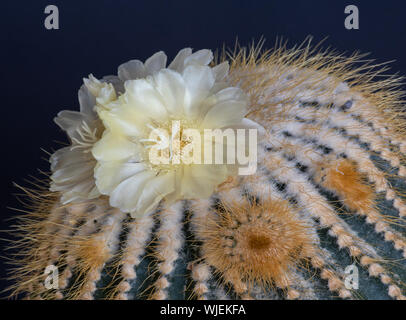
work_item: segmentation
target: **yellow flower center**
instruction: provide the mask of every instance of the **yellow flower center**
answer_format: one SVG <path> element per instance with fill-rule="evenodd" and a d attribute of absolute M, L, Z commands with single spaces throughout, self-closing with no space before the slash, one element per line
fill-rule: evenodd
<path fill-rule="evenodd" d="M 193 157 L 193 152 L 199 152 L 199 156 L 201 150 L 195 150 L 196 146 L 200 147 L 201 132 L 196 121 L 185 119 L 172 119 L 163 123 L 153 122 L 146 124 L 145 138 L 137 140 L 143 145 L 143 160 L 148 164 L 150 168 L 156 172 L 166 172 L 179 169 L 181 166 L 191 164 L 184 160 Z M 191 137 L 188 133 L 191 129 L 200 136 Z"/>

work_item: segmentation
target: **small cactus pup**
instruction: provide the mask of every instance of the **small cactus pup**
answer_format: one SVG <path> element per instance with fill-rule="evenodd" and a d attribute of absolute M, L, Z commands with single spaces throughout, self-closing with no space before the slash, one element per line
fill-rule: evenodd
<path fill-rule="evenodd" d="M 386 70 L 356 54 L 349 57 L 311 48 L 310 44 L 289 49 L 283 44 L 266 51 L 261 44 L 247 48 L 239 46 L 215 59 L 210 50 L 182 49 L 169 64 L 164 52 L 158 52 L 144 62 L 132 60 L 119 66 L 117 75 L 100 78 L 88 75 L 79 91 L 79 111 L 61 111 L 54 120 L 67 134 L 70 144 L 50 155 L 51 174 L 45 182 L 35 182 L 33 188 L 23 188 L 30 201 L 28 212 L 20 215 L 14 231 L 20 239 L 10 246 L 17 252 L 12 258 L 15 267 L 10 272 L 14 285 L 9 288 L 11 297 L 33 299 L 405 299 L 406 238 L 404 233 L 406 210 L 406 154 L 405 111 L 399 77 L 383 76 Z M 240 150 L 254 170 L 249 170 L 239 162 L 221 161 Z M 225 151 L 213 161 L 202 161 L 201 156 L 208 150 Z M 56 285 L 47 284 L 49 266 L 58 271 Z M 207 130 L 224 133 L 220 141 L 208 139 Z M 250 131 L 256 134 L 252 140 L 247 137 Z"/>

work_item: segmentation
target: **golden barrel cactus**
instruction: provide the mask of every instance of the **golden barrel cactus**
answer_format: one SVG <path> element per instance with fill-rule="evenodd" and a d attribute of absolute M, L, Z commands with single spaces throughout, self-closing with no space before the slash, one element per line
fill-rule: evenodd
<path fill-rule="evenodd" d="M 376 80 L 387 70 L 358 54 L 347 56 L 311 47 L 309 43 L 289 49 L 282 43 L 267 51 L 261 44 L 248 48 L 238 47 L 213 59 L 212 51 L 183 49 L 167 67 L 166 57 L 161 51 L 143 63 L 135 59 L 120 66 L 117 75 L 99 80 L 90 75 L 79 92 L 80 111 L 62 111 L 55 120 L 68 135 L 71 144 L 55 152 L 50 159 L 52 172 L 46 181 L 36 181 L 33 188 L 22 188 L 31 201 L 28 212 L 19 216 L 16 231 L 21 240 L 11 246 L 17 250 L 11 277 L 16 283 L 10 290 L 12 296 L 34 299 L 320 299 L 405 298 L 405 274 L 406 240 L 404 231 L 406 211 L 405 187 L 406 167 L 405 108 L 399 77 L 389 76 Z M 237 175 L 228 165 L 209 165 L 204 169 L 191 165 L 145 165 L 143 154 L 156 140 L 146 138 L 145 131 L 165 126 L 167 119 L 179 119 L 193 126 L 261 128 L 257 144 L 257 171 L 248 175 Z M 49 288 L 45 285 L 46 267 L 52 265 L 58 269 L 58 286 Z M 347 286 L 347 266 L 354 266 L 359 273 L 360 286 Z M 189 142 L 181 140 L 180 149 Z"/>

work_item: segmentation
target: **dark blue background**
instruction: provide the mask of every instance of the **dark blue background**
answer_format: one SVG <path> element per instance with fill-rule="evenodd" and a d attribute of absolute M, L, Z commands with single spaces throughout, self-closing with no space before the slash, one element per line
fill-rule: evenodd
<path fill-rule="evenodd" d="M 130 59 L 145 59 L 157 51 L 164 50 L 171 59 L 178 50 L 185 47 L 217 49 L 224 44 L 232 47 L 237 37 L 242 45 L 264 36 L 271 47 L 277 36 L 289 39 L 290 44 L 302 42 L 307 35 L 313 35 L 315 43 L 328 36 L 325 45 L 350 53 L 356 50 L 369 53 L 380 62 L 397 59 L 392 65 L 392 71 L 406 76 L 406 44 L 405 40 L 406 24 L 406 1 L 290 1 L 220 0 L 216 1 L 198 0 L 183 1 L 131 0 L 69 0 L 59 1 L 51 0 L 2 1 L 0 5 L 1 65 L 0 109 L 1 195 L 1 229 L 5 229 L 10 223 L 3 220 L 17 214 L 6 207 L 19 206 L 12 194 L 16 189 L 12 187 L 12 181 L 22 184 L 29 174 L 37 175 L 36 167 L 47 171 L 48 163 L 41 159 L 47 155 L 39 149 L 51 150 L 59 145 L 53 141 L 64 141 L 64 136 L 52 121 L 59 109 L 77 109 L 77 92 L 83 77 L 91 73 L 98 77 L 115 73 L 118 65 Z M 358 5 L 360 13 L 360 30 L 345 30 L 344 25 L 344 7 L 350 4 Z M 60 15 L 60 30 L 46 30 L 44 26 L 44 8 L 50 4 L 58 5 Z M 4 277 L 4 259 L 0 259 L 0 277 Z M 5 287 L 6 281 L 1 281 L 0 290 Z"/>

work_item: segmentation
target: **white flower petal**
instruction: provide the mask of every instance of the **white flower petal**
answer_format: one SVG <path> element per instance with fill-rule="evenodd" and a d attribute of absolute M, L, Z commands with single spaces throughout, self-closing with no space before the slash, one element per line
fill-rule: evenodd
<path fill-rule="evenodd" d="M 240 121 L 242 122 L 235 125 L 227 127 L 229 128 L 236 129 L 254 129 L 258 130 L 258 135 L 260 135 L 260 136 L 266 133 L 266 131 L 264 127 L 257 123 L 247 118 L 244 118 Z"/>
<path fill-rule="evenodd" d="M 185 48 L 181 50 L 180 50 L 171 63 L 168 67 L 168 68 L 176 71 L 180 73 L 182 73 L 184 69 L 185 63 L 185 59 L 191 55 L 192 53 L 192 49 L 190 48 Z"/>
<path fill-rule="evenodd" d="M 72 133 L 78 128 L 82 125 L 83 121 L 87 119 L 85 115 L 84 114 L 79 112 L 65 110 L 58 113 L 57 117 L 54 118 L 54 121 L 58 126 L 69 134 Z"/>
<path fill-rule="evenodd" d="M 152 75 L 162 69 L 166 67 L 167 58 L 166 54 L 162 51 L 156 53 L 146 60 L 144 64 L 146 72 L 146 75 Z"/>
<path fill-rule="evenodd" d="M 227 61 L 217 65 L 214 67 L 212 69 L 215 75 L 216 81 L 223 81 L 228 74 L 229 69 L 229 65 Z"/>
<path fill-rule="evenodd" d="M 83 78 L 84 86 L 85 84 L 86 88 L 90 91 L 93 96 L 97 97 L 102 87 L 103 87 L 107 84 L 104 84 L 99 80 L 96 78 L 91 74 L 89 74 L 88 78 Z"/>
<path fill-rule="evenodd" d="M 108 194 L 114 190 L 120 183 L 134 175 L 142 171 L 146 170 L 146 166 L 141 163 L 129 163 L 105 162 L 107 163 L 102 163 L 97 166 L 94 173 L 96 180 L 96 184 L 98 188 L 102 194 Z"/>
<path fill-rule="evenodd" d="M 139 198 L 137 205 L 135 209 L 131 214 L 133 216 L 142 216 L 146 214 L 150 214 L 154 210 L 162 199 L 167 195 L 175 191 L 175 176 L 174 172 L 169 172 L 169 173 L 157 176 L 148 181 L 143 188 L 142 193 Z"/>
<path fill-rule="evenodd" d="M 137 60 L 132 60 L 120 65 L 118 68 L 118 77 L 124 82 L 128 80 L 132 80 L 142 78 L 146 76 L 146 73 L 144 65 L 141 61 Z"/>
<path fill-rule="evenodd" d="M 246 104 L 244 101 L 235 101 L 227 101 L 221 102 L 213 106 L 207 113 L 201 125 L 202 128 L 207 129 L 223 128 L 239 124 L 246 114 L 247 113 Z"/>
<path fill-rule="evenodd" d="M 73 163 L 85 163 L 89 161 L 94 160 L 91 153 L 85 153 L 81 150 L 77 149 L 72 150 L 70 146 L 69 147 L 65 147 L 58 150 L 51 155 L 50 159 L 51 167 L 51 171 L 53 172 Z"/>
<path fill-rule="evenodd" d="M 101 161 L 120 161 L 126 159 L 137 157 L 139 155 L 139 151 L 134 143 L 121 136 L 111 134 L 110 132 L 106 132 L 103 136 L 102 139 L 97 142 L 92 149 L 92 153 L 96 160 Z"/>
<path fill-rule="evenodd" d="M 227 88 L 229 88 L 229 84 L 226 82 L 216 82 L 213 86 L 210 93 L 213 94 L 215 94 Z"/>
<path fill-rule="evenodd" d="M 180 116 L 183 112 L 183 104 L 185 92 L 185 84 L 183 79 L 181 75 L 177 72 L 167 69 L 160 71 L 154 78 L 156 83 L 157 90 L 164 99 L 164 103 L 167 110 L 174 116 Z"/>
<path fill-rule="evenodd" d="M 121 133 L 126 135 L 132 137 L 140 135 L 142 128 L 145 124 L 146 118 L 139 113 L 136 109 L 131 107 L 127 105 L 124 105 L 119 108 L 115 108 L 109 111 L 103 110 L 99 110 L 99 115 L 103 122 L 106 128 L 115 133 Z"/>
<path fill-rule="evenodd" d="M 108 104 L 116 99 L 116 94 L 114 86 L 110 83 L 104 83 L 107 84 L 101 87 L 96 98 L 96 103 L 99 105 L 106 107 Z"/>
<path fill-rule="evenodd" d="M 186 87 L 185 97 L 184 101 L 185 115 L 193 119 L 199 116 L 200 112 L 199 107 L 202 102 L 209 94 L 211 89 L 215 82 L 215 78 L 213 73 L 209 67 L 199 66 L 188 66 L 183 73 L 183 77 Z"/>
<path fill-rule="evenodd" d="M 140 79 L 136 80 L 131 80 L 126 82 L 125 85 L 126 90 L 128 93 L 128 103 L 133 107 L 142 115 L 144 115 L 156 120 L 167 118 L 167 112 L 160 95 L 152 84 L 150 79 Z"/>
<path fill-rule="evenodd" d="M 202 49 L 202 50 L 197 51 L 186 58 L 185 58 L 184 62 L 184 66 L 186 67 L 190 65 L 192 65 L 207 66 L 213 59 L 213 54 L 211 50 L 206 49 Z"/>
<path fill-rule="evenodd" d="M 93 172 L 94 164 L 90 163 L 84 163 L 86 164 L 78 163 L 74 163 L 54 172 L 51 177 L 52 181 L 58 184 L 68 184 L 72 183 L 76 181 L 81 181 L 91 176 Z"/>
<path fill-rule="evenodd" d="M 93 187 L 92 188 L 89 192 L 87 196 L 88 199 L 93 199 L 98 197 L 102 195 L 101 194 L 98 189 L 96 185 L 95 184 L 94 179 L 91 179 Z"/>
<path fill-rule="evenodd" d="M 84 84 L 89 91 L 96 99 L 96 104 L 103 106 L 107 105 L 107 104 L 116 99 L 116 92 L 115 88 L 112 83 L 105 79 L 101 81 L 97 79 L 91 74 L 90 74 L 88 79 L 83 77 Z M 111 78 L 110 76 L 110 80 L 112 80 Z"/>
<path fill-rule="evenodd" d="M 61 199 L 62 204 L 66 204 L 72 202 L 85 199 L 93 199 L 99 196 L 100 196 L 100 194 L 97 190 L 94 185 L 94 181 L 92 179 L 88 179 L 88 180 L 83 181 L 74 185 L 68 189 L 68 191 L 63 193 Z M 86 196 L 84 198 L 84 195 L 88 195 Z"/>
<path fill-rule="evenodd" d="M 120 183 L 114 190 L 110 195 L 110 203 L 112 207 L 120 208 L 124 212 L 130 212 L 134 211 L 138 202 L 140 194 L 141 194 L 144 186 L 147 182 L 154 177 L 153 173 L 149 171 L 142 171 L 127 179 Z"/>
<path fill-rule="evenodd" d="M 235 87 L 228 87 L 226 88 L 221 90 L 214 95 L 217 104 L 218 103 L 223 102 L 228 100 L 243 101 L 247 103 L 248 102 L 248 98 L 244 92 L 239 88 Z"/>
<path fill-rule="evenodd" d="M 60 200 L 63 205 L 74 202 L 78 201 L 83 200 L 83 198 L 75 192 L 68 191 L 64 193 L 63 193 L 60 199 Z"/>
<path fill-rule="evenodd" d="M 109 76 L 104 76 L 102 79 L 103 82 L 106 82 L 112 84 L 116 93 L 123 93 L 124 91 L 124 83 L 118 76 L 112 75 L 107 75 Z"/>
<path fill-rule="evenodd" d="M 193 165 L 184 166 L 184 170 L 181 185 L 181 196 L 187 199 L 200 198 L 206 198 L 210 196 L 213 192 L 216 186 L 222 182 L 227 178 L 227 169 L 226 165 L 200 165 L 197 164 Z"/>
<path fill-rule="evenodd" d="M 94 118 L 96 117 L 96 112 L 94 111 L 94 107 L 96 104 L 96 100 L 95 98 L 87 88 L 84 84 L 83 84 L 78 92 L 78 98 L 80 106 L 80 112 Z"/>
<path fill-rule="evenodd" d="M 234 87 L 227 87 L 223 89 L 205 99 L 203 103 L 201 104 L 200 108 L 201 110 L 200 115 L 203 117 L 207 112 L 207 111 L 215 105 L 223 102 L 230 101 L 235 101 L 237 100 L 242 102 L 245 101 L 248 103 L 248 98 L 245 94 L 240 88 Z"/>
<path fill-rule="evenodd" d="M 87 135 L 87 142 L 89 142 L 89 139 L 96 139 L 96 136 L 101 129 L 99 128 L 101 124 L 96 118 L 92 119 L 88 116 L 82 113 L 77 112 L 73 111 L 65 111 L 58 113 L 57 117 L 54 118 L 54 122 L 63 129 L 71 140 L 73 146 L 74 146 L 83 142 L 84 138 L 83 134 Z M 93 132 L 90 136 L 88 131 Z M 88 129 L 84 129 L 85 126 Z"/>

